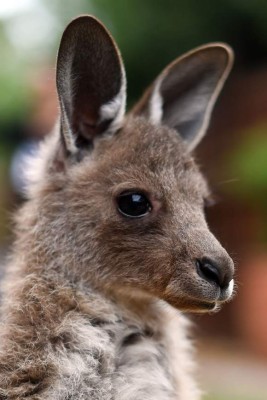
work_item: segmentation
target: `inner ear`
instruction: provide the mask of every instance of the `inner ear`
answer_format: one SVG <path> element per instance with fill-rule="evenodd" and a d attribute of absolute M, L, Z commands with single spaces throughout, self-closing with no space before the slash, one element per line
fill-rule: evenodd
<path fill-rule="evenodd" d="M 219 84 L 224 72 L 225 65 L 221 62 L 221 58 L 225 56 L 224 52 L 217 51 L 217 58 L 215 61 L 215 55 L 202 54 L 196 55 L 191 59 L 186 59 L 169 69 L 167 76 L 162 81 L 160 88 L 160 94 L 162 97 L 162 123 L 168 125 L 177 130 L 184 140 L 190 143 L 196 139 L 196 135 L 200 136 L 200 131 L 204 134 L 206 129 L 211 110 L 214 104 L 214 98 L 217 94 Z"/>
<path fill-rule="evenodd" d="M 61 111 L 61 134 L 67 149 L 71 154 L 80 148 L 84 149 L 91 145 L 96 136 L 105 132 L 114 133 L 121 125 L 125 111 L 126 95 L 126 85 L 124 67 L 117 46 L 109 33 L 99 21 L 90 16 L 82 16 L 71 22 L 64 32 L 59 49 L 57 64 L 57 87 Z"/>
<path fill-rule="evenodd" d="M 144 115 L 147 118 L 154 124 L 163 124 L 177 131 L 186 143 L 189 150 L 192 150 L 198 143 L 204 135 L 207 129 L 214 104 L 219 94 L 231 68 L 233 56 L 230 48 L 226 45 L 218 43 L 203 46 L 192 51 L 179 58 L 165 68 L 134 109 L 132 113 Z"/>

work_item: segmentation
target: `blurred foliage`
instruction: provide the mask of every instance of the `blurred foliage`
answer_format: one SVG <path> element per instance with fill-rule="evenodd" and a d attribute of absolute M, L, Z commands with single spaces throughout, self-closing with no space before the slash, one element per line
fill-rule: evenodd
<path fill-rule="evenodd" d="M 235 151 L 230 154 L 229 167 L 231 176 L 238 176 L 238 185 L 232 185 L 232 191 L 241 198 L 246 198 L 251 201 L 261 204 L 266 209 L 267 195 L 267 138 L 266 134 L 267 130 L 267 125 L 265 124 L 250 129 L 245 132 L 245 136 L 243 140 Z"/>
<path fill-rule="evenodd" d="M 7 228 L 9 224 L 9 217 L 6 212 L 8 201 L 9 203 L 9 195 L 8 190 L 9 184 L 8 180 L 9 176 L 8 166 L 10 159 L 11 153 L 4 144 L 0 144 L 0 188 L 1 192 L 0 201 L 0 245 L 5 238 L 7 234 Z"/>
<path fill-rule="evenodd" d="M 4 127 L 15 119 L 20 120 L 24 118 L 27 113 L 29 102 L 29 90 L 25 78 L 25 63 L 20 59 L 14 60 L 14 52 L 3 30 L 3 26 L 0 26 L 0 40 L 1 58 L 0 81 L 0 127 Z"/>
<path fill-rule="evenodd" d="M 267 202 L 267 125 L 265 124 L 259 126 L 253 127 L 242 133 L 244 139 L 241 141 L 236 149 L 228 155 L 228 158 L 224 161 L 226 165 L 230 176 L 234 176 L 238 177 L 237 183 L 228 187 L 228 194 L 231 188 L 231 194 L 240 201 L 249 204 L 260 216 L 258 231 L 255 233 L 257 242 L 266 246 L 267 240 L 267 228 L 266 224 L 267 212 L 266 206 Z"/>
<path fill-rule="evenodd" d="M 140 0 L 125 1 L 121 0 L 96 0 L 87 2 L 95 5 L 95 13 L 104 21 L 114 34 L 120 46 L 126 65 L 129 88 L 130 98 L 136 98 L 150 81 L 152 77 L 155 77 L 166 64 L 182 53 L 201 44 L 212 41 L 226 41 L 233 46 L 237 54 L 237 59 L 240 63 L 253 64 L 267 60 L 267 26 L 266 22 L 267 4 L 266 0 L 257 0 L 253 2 L 241 0 L 203 0 L 199 2 L 192 0 L 148 0 L 144 1 Z"/>
<path fill-rule="evenodd" d="M 213 41 L 225 41 L 230 43 L 237 52 L 237 61 L 250 65 L 267 60 L 267 26 L 266 22 L 267 8 L 266 0 L 245 1 L 241 0 L 203 0 L 199 2 L 195 0 L 127 0 L 75 0 L 36 0 L 37 7 L 35 11 L 39 16 L 39 32 L 33 31 L 32 35 L 39 34 L 41 30 L 46 29 L 49 34 L 44 35 L 44 41 L 32 49 L 32 53 L 20 50 L 24 48 L 16 37 L 17 49 L 10 41 L 7 34 L 9 25 L 12 24 L 12 17 L 5 19 L 0 26 L 1 65 L 0 72 L 0 126 L 16 119 L 22 119 L 27 120 L 31 99 L 27 89 L 28 77 L 26 72 L 36 58 L 36 53 L 40 56 L 45 54 L 54 63 L 56 51 L 61 33 L 67 22 L 76 15 L 83 13 L 90 13 L 99 17 L 109 28 L 119 43 L 126 65 L 129 90 L 129 104 L 139 96 L 144 88 L 161 70 L 166 64 L 185 51 L 206 42 Z M 32 12 L 31 21 L 36 18 Z M 25 25 L 29 24 L 29 20 L 25 19 Z M 43 17 L 40 17 L 41 10 L 43 10 Z M 47 26 L 51 23 L 51 29 Z"/>

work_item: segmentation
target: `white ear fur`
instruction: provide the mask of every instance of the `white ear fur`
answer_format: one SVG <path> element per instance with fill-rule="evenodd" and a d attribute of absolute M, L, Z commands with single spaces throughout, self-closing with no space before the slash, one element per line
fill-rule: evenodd
<path fill-rule="evenodd" d="M 154 125 L 164 124 L 178 131 L 187 144 L 189 150 L 193 150 L 203 137 L 207 129 L 215 102 L 230 71 L 233 61 L 233 53 L 230 47 L 221 43 L 215 43 L 200 47 L 187 53 L 174 61 L 163 70 L 152 86 L 133 110 L 133 114 L 144 114 Z"/>
<path fill-rule="evenodd" d="M 122 70 L 122 81 L 121 88 L 119 92 L 112 100 L 105 104 L 101 106 L 100 111 L 100 122 L 107 120 L 112 120 L 112 121 L 108 129 L 108 133 L 113 133 L 120 129 L 123 124 L 126 108 L 126 78 L 124 70 Z"/>
<path fill-rule="evenodd" d="M 162 81 L 163 78 L 159 77 L 161 78 L 158 78 L 153 89 L 149 103 L 149 118 L 151 122 L 155 125 L 157 125 L 161 124 L 162 120 L 163 112 L 163 100 L 162 96 L 160 92 L 160 88 Z"/>

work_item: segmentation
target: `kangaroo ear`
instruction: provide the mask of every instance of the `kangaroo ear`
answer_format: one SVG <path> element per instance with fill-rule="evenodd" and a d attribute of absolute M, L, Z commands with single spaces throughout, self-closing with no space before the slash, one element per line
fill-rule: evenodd
<path fill-rule="evenodd" d="M 77 153 L 79 149 L 89 147 L 96 136 L 103 133 L 112 133 L 121 127 L 125 111 L 126 95 L 126 82 L 124 69 L 121 57 L 117 47 L 110 34 L 98 20 L 90 16 L 81 16 L 71 22 L 64 31 L 58 52 L 56 81 L 60 105 L 61 117 L 60 124 L 61 134 L 67 153 Z"/>
<path fill-rule="evenodd" d="M 207 129 L 214 104 L 230 71 L 233 60 L 233 53 L 230 47 L 224 44 L 216 43 L 206 45 L 198 48 L 184 55 L 176 60 L 166 67 L 147 91 L 133 110 L 133 114 L 146 116 L 153 124 L 163 124 L 177 130 L 188 145 L 189 150 L 194 149 L 204 135 Z"/>

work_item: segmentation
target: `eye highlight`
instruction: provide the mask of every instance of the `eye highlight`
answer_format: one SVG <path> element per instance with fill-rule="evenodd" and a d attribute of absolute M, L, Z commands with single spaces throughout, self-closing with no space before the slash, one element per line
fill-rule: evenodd
<path fill-rule="evenodd" d="M 139 191 L 133 191 L 131 192 L 127 191 L 122 193 L 116 198 L 117 206 L 118 211 L 124 216 L 131 218 L 139 218 L 143 217 L 152 211 L 152 206 L 150 202 L 145 194 Z"/>

